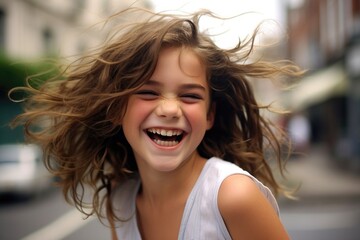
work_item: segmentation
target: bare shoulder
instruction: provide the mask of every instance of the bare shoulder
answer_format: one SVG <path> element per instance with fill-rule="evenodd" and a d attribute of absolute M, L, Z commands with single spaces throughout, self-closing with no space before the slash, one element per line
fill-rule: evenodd
<path fill-rule="evenodd" d="M 235 208 L 239 211 L 249 211 L 249 207 L 256 206 L 258 202 L 263 200 L 267 201 L 254 181 L 249 177 L 245 175 L 239 174 L 235 174 L 226 178 L 223 182 L 221 186 L 219 191 L 218 202 L 220 208 L 224 211 L 228 211 L 232 212 Z"/>
<path fill-rule="evenodd" d="M 233 239 L 289 239 L 287 234 L 275 211 L 269 202 L 253 180 L 247 176 L 239 174 L 235 174 L 228 177 L 224 180 L 220 188 L 218 196 L 218 207 L 228 230 Z"/>

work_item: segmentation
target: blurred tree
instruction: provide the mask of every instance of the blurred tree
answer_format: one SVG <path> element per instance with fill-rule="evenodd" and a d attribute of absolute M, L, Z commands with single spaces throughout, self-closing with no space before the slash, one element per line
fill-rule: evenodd
<path fill-rule="evenodd" d="M 6 96 L 9 89 L 20 86 L 24 86 L 27 78 L 33 76 L 32 82 L 34 87 L 37 87 L 41 85 L 41 83 L 55 75 L 59 74 L 59 70 L 56 66 L 56 60 L 39 60 L 31 62 L 19 61 L 14 60 L 7 57 L 3 55 L 0 55 L 0 85 L 1 97 L 5 96 Z"/>
<path fill-rule="evenodd" d="M 23 142 L 24 140 L 22 128 L 20 126 L 12 130 L 9 126 L 9 122 L 18 114 L 22 112 L 22 104 L 12 102 L 8 97 L 9 90 L 15 87 L 24 86 L 27 78 L 31 77 L 31 85 L 36 88 L 40 86 L 43 82 L 52 77 L 58 75 L 60 71 L 56 66 L 56 60 L 39 60 L 31 62 L 17 61 L 10 58 L 2 54 L 0 57 L 0 144 L 6 143 Z M 16 93 L 11 96 L 16 99 L 21 98 L 20 93 Z"/>

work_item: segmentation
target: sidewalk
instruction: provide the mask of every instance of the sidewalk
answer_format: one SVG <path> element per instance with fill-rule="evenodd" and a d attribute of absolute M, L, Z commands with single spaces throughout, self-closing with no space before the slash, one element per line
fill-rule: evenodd
<path fill-rule="evenodd" d="M 349 170 L 344 170 L 335 165 L 334 159 L 321 147 L 314 147 L 305 157 L 297 157 L 288 161 L 287 168 L 288 172 L 287 176 L 294 182 L 298 181 L 302 182 L 300 188 L 296 195 L 301 202 L 326 201 L 360 201 L 360 174 L 352 172 Z M 280 199 L 281 203 L 285 203 L 292 200 Z"/>

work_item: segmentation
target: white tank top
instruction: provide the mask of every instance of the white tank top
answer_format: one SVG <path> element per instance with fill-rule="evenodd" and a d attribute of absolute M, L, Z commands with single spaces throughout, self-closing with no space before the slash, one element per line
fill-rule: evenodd
<path fill-rule="evenodd" d="M 183 240 L 210 240 L 231 239 L 230 235 L 226 227 L 219 210 L 217 202 L 219 188 L 224 179 L 233 174 L 242 174 L 251 177 L 279 215 L 279 210 L 278 205 L 273 195 L 270 190 L 254 177 L 236 165 L 214 157 L 207 160 L 205 165 L 188 198 L 185 207 L 182 218 L 178 239 Z M 119 240 L 140 240 L 141 238 L 137 224 L 136 213 L 136 196 L 140 186 L 140 179 L 133 179 L 126 182 L 114 191 L 113 199 L 114 210 L 116 215 L 127 221 L 116 223 L 116 232 Z"/>

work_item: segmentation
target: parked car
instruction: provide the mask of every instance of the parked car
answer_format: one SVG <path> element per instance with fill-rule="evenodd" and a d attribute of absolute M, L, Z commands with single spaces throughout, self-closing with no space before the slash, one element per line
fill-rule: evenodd
<path fill-rule="evenodd" d="M 28 196 L 26 197 L 34 196 L 43 192 L 48 189 L 50 189 L 53 183 L 53 179 L 45 167 L 42 161 L 42 151 L 37 145 L 27 144 L 2 144 L 0 147 L 0 194 L 12 194 L 20 196 Z"/>

